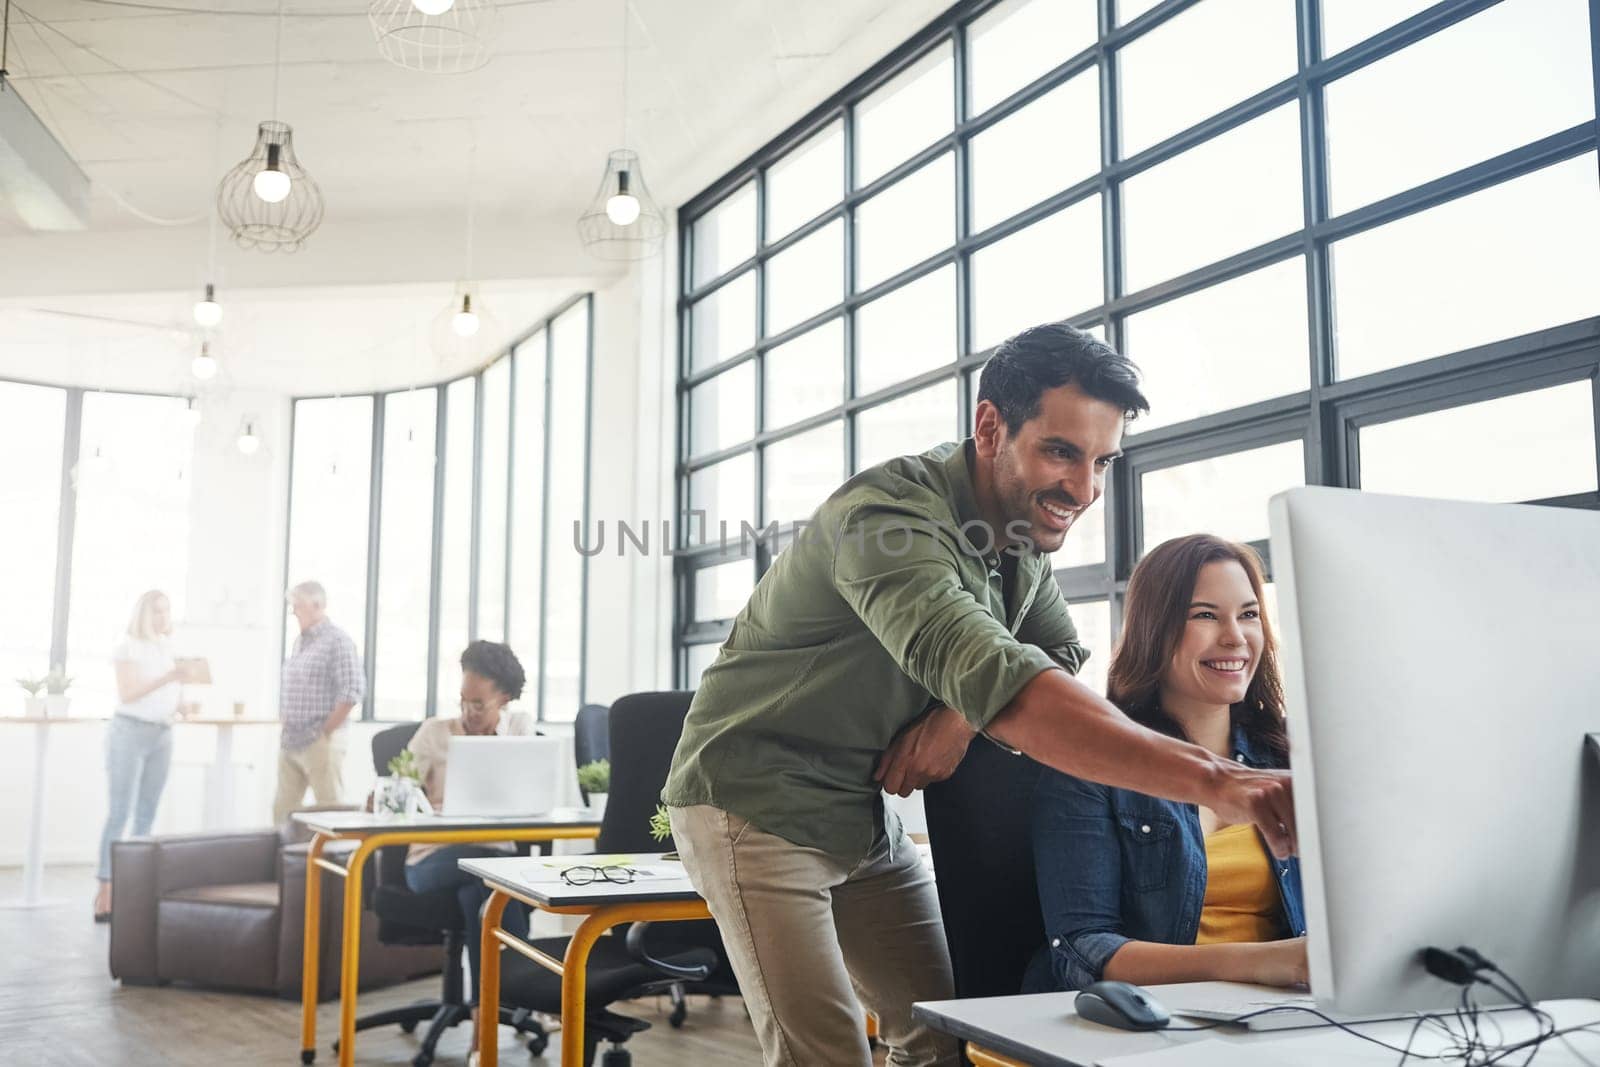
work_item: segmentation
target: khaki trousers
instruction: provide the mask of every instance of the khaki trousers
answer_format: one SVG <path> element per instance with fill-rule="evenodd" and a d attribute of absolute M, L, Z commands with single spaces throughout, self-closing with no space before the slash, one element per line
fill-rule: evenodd
<path fill-rule="evenodd" d="M 912 1020 L 914 1001 L 953 999 L 953 978 L 933 881 L 908 838 L 897 827 L 892 859 L 889 838 L 878 840 L 865 858 L 855 865 L 762 831 L 737 816 L 709 805 L 670 809 L 674 838 L 690 878 L 717 922 L 768 1067 L 871 1064 L 862 1005 L 879 1017 L 879 1037 L 889 1049 L 887 1063 L 899 1067 L 956 1064 L 957 1041 Z"/>
<path fill-rule="evenodd" d="M 280 826 L 286 822 L 291 812 L 301 807 L 307 787 L 311 787 L 316 805 L 339 804 L 342 791 L 342 764 L 345 753 L 345 731 L 339 730 L 333 738 L 323 735 L 310 745 L 296 750 L 280 749 L 278 765 L 278 783 L 273 812 L 275 826 Z"/>

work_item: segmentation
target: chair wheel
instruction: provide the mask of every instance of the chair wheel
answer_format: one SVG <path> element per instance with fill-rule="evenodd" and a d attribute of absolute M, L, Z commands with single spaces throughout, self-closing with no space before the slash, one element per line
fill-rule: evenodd
<path fill-rule="evenodd" d="M 434 1058 L 431 1053 L 421 1052 L 416 1055 L 411 1062 L 412 1067 L 431 1067 Z"/>
<path fill-rule="evenodd" d="M 303 1050 L 302 1049 L 300 1056 L 302 1064 L 309 1065 L 313 1063 L 315 1059 L 316 1053 L 315 1049 Z"/>
<path fill-rule="evenodd" d="M 668 1021 L 671 1027 L 675 1029 L 681 1029 L 687 1017 L 687 1001 L 680 1001 L 673 1008 L 669 1016 Z"/>
<path fill-rule="evenodd" d="M 400 1030 L 407 1035 L 411 1035 L 416 1031 L 418 1024 L 416 1021 L 407 1021 L 399 1024 Z"/>
<path fill-rule="evenodd" d="M 530 1039 L 527 1043 L 527 1050 L 531 1056 L 540 1056 L 547 1050 L 549 1043 L 549 1036 L 545 1033 L 540 1033 Z"/>
<path fill-rule="evenodd" d="M 622 1047 L 614 1046 L 601 1054 L 601 1067 L 631 1067 L 632 1063 L 630 1050 Z"/>

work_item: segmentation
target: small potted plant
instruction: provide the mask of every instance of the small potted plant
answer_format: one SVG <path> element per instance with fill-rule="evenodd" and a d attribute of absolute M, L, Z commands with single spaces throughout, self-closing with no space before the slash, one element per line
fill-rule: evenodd
<path fill-rule="evenodd" d="M 47 715 L 46 700 L 39 694 L 46 688 L 46 678 L 33 679 L 25 678 L 18 678 L 17 683 L 26 693 L 24 705 L 24 716 L 31 718 L 41 718 Z"/>
<path fill-rule="evenodd" d="M 66 695 L 73 679 L 65 674 L 62 665 L 56 665 L 48 673 L 45 680 L 46 695 L 45 702 L 45 714 L 51 717 L 66 717 L 70 709 L 70 698 Z"/>
<path fill-rule="evenodd" d="M 658 842 L 664 842 L 671 838 L 672 832 L 669 813 L 665 805 L 658 804 L 649 821 L 649 828 L 652 838 Z"/>
<path fill-rule="evenodd" d="M 421 773 L 414 754 L 411 750 L 404 750 L 388 762 L 389 775 L 378 779 L 374 787 L 373 809 L 377 813 L 395 815 L 421 814 L 429 812 L 431 808 L 421 781 Z"/>
<path fill-rule="evenodd" d="M 588 805 L 603 817 L 609 793 L 610 767 L 608 759 L 599 759 L 586 764 L 578 768 L 577 773 L 578 782 L 587 799 Z"/>

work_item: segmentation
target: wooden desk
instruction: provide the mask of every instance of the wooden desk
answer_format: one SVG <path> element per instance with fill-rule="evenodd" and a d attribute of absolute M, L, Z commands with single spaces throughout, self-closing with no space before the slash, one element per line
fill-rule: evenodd
<path fill-rule="evenodd" d="M 359 957 L 363 869 L 368 858 L 378 847 L 416 843 L 440 844 L 511 842 L 542 842 L 569 839 L 592 839 L 599 833 L 599 821 L 593 812 L 581 809 L 558 809 L 544 815 L 512 818 L 478 818 L 454 816 L 388 816 L 359 812 L 298 812 L 292 817 L 313 832 L 307 863 L 303 956 L 301 1063 L 312 1064 L 316 1054 L 317 958 L 321 913 L 321 870 L 345 877 L 340 990 L 340 1025 L 338 1052 L 340 1067 L 353 1065 Z M 331 841 L 359 841 L 344 867 L 322 857 L 322 852 Z"/>
<path fill-rule="evenodd" d="M 1092 1067 L 1138 1056 L 1154 1067 L 1186 1063 L 1242 1067 L 1295 1063 L 1296 1067 L 1352 1067 L 1395 1063 L 1398 1055 L 1335 1028 L 1322 1026 L 1285 1030 L 1251 1031 L 1239 1026 L 1199 1032 L 1121 1031 L 1077 1018 L 1071 992 L 917 1003 L 915 1016 L 937 1029 L 965 1040 L 973 1062 L 983 1067 Z M 1540 1004 L 1561 1027 L 1600 1022 L 1600 1001 L 1560 1000 Z M 1414 1025 L 1412 1019 L 1351 1025 L 1362 1033 L 1404 1048 Z M 1495 1011 L 1495 1021 L 1510 1041 L 1534 1036 L 1533 1021 L 1524 1011 Z M 1576 1067 L 1585 1061 L 1557 1039 L 1542 1046 L 1536 1063 Z M 1568 1036 L 1586 1056 L 1600 1058 L 1600 1034 Z M 1177 986 L 1147 987 L 1156 1000 L 1171 1004 L 1182 997 Z M 1420 1053 L 1435 1052 L 1439 1035 L 1425 1030 L 1414 1047 Z M 1175 1018 L 1175 1025 L 1192 1025 L 1198 1021 Z M 1521 1062 L 1520 1053 L 1507 1062 Z"/>
<path fill-rule="evenodd" d="M 482 878 L 491 892 L 483 920 L 479 1002 L 486 1020 L 479 1033 L 479 1067 L 498 1067 L 498 1029 L 491 1014 L 500 1003 L 500 945 L 509 947 L 562 977 L 561 1067 L 583 1067 L 587 959 L 596 940 L 613 926 L 623 922 L 710 919 L 709 909 L 684 874 L 682 878 L 652 878 L 623 885 L 603 881 L 574 887 L 557 880 L 536 880 L 530 877 L 539 861 L 528 858 L 462 859 L 460 868 Z M 556 960 L 500 927 L 505 906 L 512 898 L 550 913 L 587 916 L 570 940 L 563 960 Z M 660 854 L 643 854 L 610 859 L 642 866 L 667 866 Z"/>

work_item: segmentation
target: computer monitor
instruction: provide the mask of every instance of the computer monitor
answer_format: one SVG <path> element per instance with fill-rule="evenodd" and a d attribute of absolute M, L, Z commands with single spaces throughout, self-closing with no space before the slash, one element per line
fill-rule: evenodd
<path fill-rule="evenodd" d="M 540 736 L 452 736 L 449 741 L 443 814 L 462 816 L 520 816 L 542 814 L 555 807 L 558 775 L 566 754 L 560 739 Z"/>
<path fill-rule="evenodd" d="M 1600 762 L 1585 736 L 1600 730 L 1600 512 L 1417 499 L 1326 488 L 1300 488 L 1272 497 L 1269 509 L 1300 853 L 1306 901 L 1311 988 L 1320 1007 L 1349 1014 L 1453 1006 L 1461 990 L 1425 971 L 1418 956 L 1424 947 L 1472 947 L 1516 979 L 1533 999 L 1600 995 Z"/>

